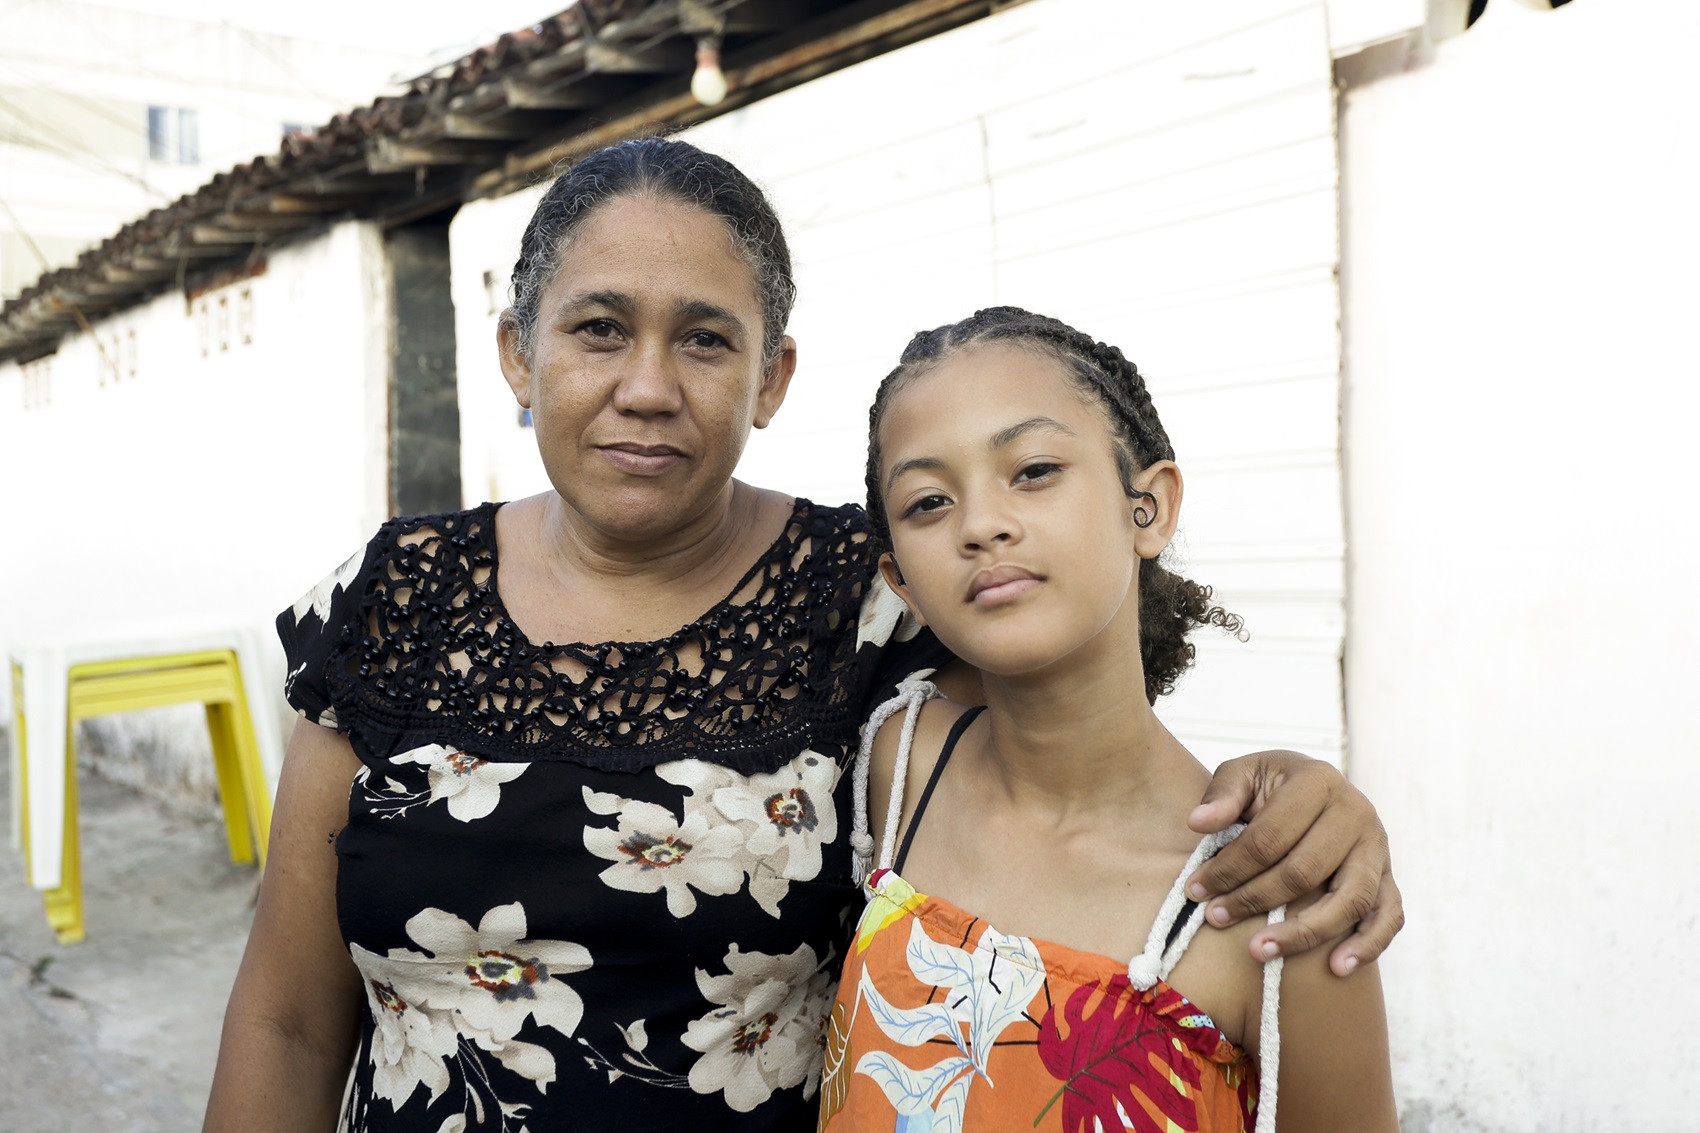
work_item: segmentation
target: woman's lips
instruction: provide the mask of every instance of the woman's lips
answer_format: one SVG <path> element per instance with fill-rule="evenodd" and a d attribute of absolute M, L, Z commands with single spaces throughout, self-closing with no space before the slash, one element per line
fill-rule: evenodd
<path fill-rule="evenodd" d="M 1039 584 L 1042 579 L 1024 568 L 1005 565 L 988 569 L 977 574 L 971 583 L 967 597 L 968 601 L 983 607 L 1001 605 L 1014 600 Z"/>
<path fill-rule="evenodd" d="M 655 476 L 666 472 L 685 459 L 683 453 L 671 446 L 657 445 L 625 444 L 599 445 L 599 450 L 619 469 L 629 474 L 640 476 Z"/>

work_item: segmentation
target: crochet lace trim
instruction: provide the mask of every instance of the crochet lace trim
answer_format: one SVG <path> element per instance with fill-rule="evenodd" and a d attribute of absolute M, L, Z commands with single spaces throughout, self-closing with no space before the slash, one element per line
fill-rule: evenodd
<path fill-rule="evenodd" d="M 381 743 L 423 731 L 492 760 L 570 760 L 609 770 L 636 770 L 677 758 L 704 758 L 750 774 L 773 769 L 810 745 L 851 745 L 856 734 L 851 691 L 842 671 L 855 660 L 854 626 L 867 576 L 865 522 L 857 508 L 822 508 L 800 499 L 785 531 L 724 600 L 700 618 L 657 642 L 531 643 L 509 617 L 496 590 L 495 503 L 461 513 L 391 521 L 380 533 L 361 572 L 365 584 L 326 674 L 341 725 Z"/>

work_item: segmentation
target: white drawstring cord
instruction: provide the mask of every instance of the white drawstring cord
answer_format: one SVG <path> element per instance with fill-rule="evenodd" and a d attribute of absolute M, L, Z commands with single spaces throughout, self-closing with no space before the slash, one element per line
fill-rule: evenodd
<path fill-rule="evenodd" d="M 1204 922 L 1205 905 L 1199 903 L 1192 910 L 1171 945 L 1167 937 L 1186 902 L 1184 883 L 1201 865 L 1228 844 L 1245 828 L 1237 823 L 1226 830 L 1204 837 L 1181 871 L 1157 915 L 1143 951 L 1129 963 L 1129 981 L 1139 991 L 1149 991 L 1159 979 L 1167 979 Z M 1254 1133 L 1275 1133 L 1279 1066 L 1279 1044 L 1278 1010 L 1283 961 L 1280 957 L 1264 963 L 1259 1038 L 1259 1099 Z M 1285 905 L 1270 911 L 1267 922 L 1273 926 L 1285 920 Z"/>
<path fill-rule="evenodd" d="M 894 771 L 894 785 L 889 802 L 879 861 L 882 868 L 889 868 L 894 851 L 896 831 L 901 818 L 902 795 L 901 786 L 906 780 L 907 766 L 921 707 L 927 700 L 940 694 L 935 685 L 925 679 L 911 679 L 898 683 L 896 695 L 875 708 L 862 730 L 860 745 L 853 769 L 853 811 L 850 841 L 853 852 L 853 881 L 860 886 L 871 873 L 873 861 L 868 798 L 871 755 L 876 735 L 883 724 L 899 711 L 906 711 Z"/>

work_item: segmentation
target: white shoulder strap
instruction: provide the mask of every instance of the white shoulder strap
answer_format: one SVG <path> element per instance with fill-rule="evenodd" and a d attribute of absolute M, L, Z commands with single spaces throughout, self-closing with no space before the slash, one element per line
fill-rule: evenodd
<path fill-rule="evenodd" d="M 1167 979 L 1204 922 L 1204 905 L 1194 905 L 1171 945 L 1167 937 L 1187 901 L 1184 891 L 1185 880 L 1245 828 L 1240 823 L 1220 832 L 1204 837 L 1175 881 L 1155 920 L 1143 951 L 1129 963 L 1129 982 L 1140 991 L 1149 991 L 1159 979 Z M 1279 1064 L 1279 1034 L 1278 1019 L 1279 991 L 1284 960 L 1279 957 L 1264 964 L 1259 1039 L 1260 1084 L 1255 1133 L 1275 1133 Z M 1273 926 L 1285 920 L 1285 905 L 1270 911 L 1267 922 Z"/>
<path fill-rule="evenodd" d="M 897 695 L 878 706 L 862 728 L 860 745 L 853 768 L 853 813 L 850 840 L 853 853 L 853 879 L 859 885 L 871 874 L 873 862 L 868 793 L 871 756 L 875 738 L 881 727 L 900 710 L 906 713 L 901 733 L 879 859 L 880 868 L 890 868 L 895 850 L 896 830 L 901 818 L 901 807 L 908 762 L 921 707 L 926 701 L 941 694 L 935 685 L 925 679 L 909 679 L 897 684 Z"/>

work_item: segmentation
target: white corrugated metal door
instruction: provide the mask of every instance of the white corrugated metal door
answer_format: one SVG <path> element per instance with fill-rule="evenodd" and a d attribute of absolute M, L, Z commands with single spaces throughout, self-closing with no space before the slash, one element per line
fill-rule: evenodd
<path fill-rule="evenodd" d="M 1337 178 L 1326 7 L 1254 0 L 1182 6 L 1107 0 L 1038 0 L 973 25 L 855 67 L 699 128 L 691 136 L 763 176 L 791 228 L 802 294 L 792 329 L 802 348 L 799 374 L 776 428 L 758 436 L 741 469 L 747 479 L 828 500 L 860 498 L 867 403 L 910 334 L 992 303 L 1012 303 L 1060 317 L 1124 349 L 1148 376 L 1187 480 L 1181 564 L 1248 621 L 1249 643 L 1202 636 L 1197 667 L 1161 711 L 1169 725 L 1207 762 L 1264 745 L 1285 744 L 1337 761 L 1341 748 L 1342 535 L 1338 421 Z"/>

